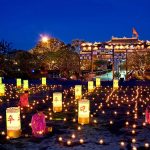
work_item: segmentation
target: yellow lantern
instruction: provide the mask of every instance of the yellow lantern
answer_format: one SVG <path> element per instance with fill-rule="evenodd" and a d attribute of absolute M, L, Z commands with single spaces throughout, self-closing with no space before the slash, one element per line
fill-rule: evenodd
<path fill-rule="evenodd" d="M 24 90 L 28 90 L 29 86 L 28 84 L 28 80 L 24 80 L 23 83 L 23 88 Z"/>
<path fill-rule="evenodd" d="M 17 87 L 20 88 L 21 86 L 21 79 L 19 77 L 17 80 Z"/>
<path fill-rule="evenodd" d="M 6 111 L 6 120 L 7 132 L 7 136 L 11 138 L 18 138 L 21 134 L 21 128 L 20 113 L 20 107 L 9 107 L 11 108 L 7 108 Z"/>
<path fill-rule="evenodd" d="M 118 89 L 118 79 L 114 79 L 113 82 L 113 89 Z"/>
<path fill-rule="evenodd" d="M 5 84 L 0 84 L 0 96 L 4 96 L 5 94 Z"/>
<path fill-rule="evenodd" d="M 62 110 L 62 93 L 60 92 L 57 92 L 53 93 L 53 111 L 56 112 L 61 112 Z"/>
<path fill-rule="evenodd" d="M 0 84 L 2 84 L 2 77 L 0 77 Z"/>
<path fill-rule="evenodd" d="M 82 85 L 75 85 L 75 99 L 81 99 L 82 97 Z"/>
<path fill-rule="evenodd" d="M 93 81 L 88 81 L 88 92 L 93 92 L 94 89 L 94 85 Z"/>
<path fill-rule="evenodd" d="M 101 79 L 97 77 L 96 80 L 96 87 L 100 87 L 101 85 Z"/>
<path fill-rule="evenodd" d="M 85 99 L 81 100 L 79 100 L 78 103 L 78 123 L 83 124 L 89 124 L 90 116 L 90 104 L 89 100 Z"/>
<path fill-rule="evenodd" d="M 42 77 L 42 85 L 45 86 L 46 86 L 46 77 Z"/>

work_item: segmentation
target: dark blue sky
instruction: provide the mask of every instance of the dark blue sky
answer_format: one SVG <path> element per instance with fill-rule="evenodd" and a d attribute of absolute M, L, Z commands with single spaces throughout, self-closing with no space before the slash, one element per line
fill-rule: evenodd
<path fill-rule="evenodd" d="M 58 38 L 66 43 L 70 43 L 72 39 L 81 39 L 92 42 L 97 41 L 103 41 L 110 40 L 112 36 L 121 37 L 125 36 L 130 38 L 132 35 L 132 27 L 135 27 L 139 34 L 139 38 L 146 40 L 146 39 L 150 40 L 150 0 L 0 0 L 0 39 L 4 39 L 10 42 L 13 42 L 13 47 L 19 49 L 23 49 L 28 50 L 35 46 L 36 43 L 39 39 L 41 33 L 45 33 Z"/>

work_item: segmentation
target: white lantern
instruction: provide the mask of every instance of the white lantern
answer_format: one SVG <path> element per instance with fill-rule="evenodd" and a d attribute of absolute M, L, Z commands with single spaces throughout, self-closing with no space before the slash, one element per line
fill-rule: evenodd
<path fill-rule="evenodd" d="M 113 82 L 113 89 L 118 89 L 118 79 L 114 79 Z"/>
<path fill-rule="evenodd" d="M 46 77 L 42 77 L 42 85 L 45 86 L 46 86 Z"/>
<path fill-rule="evenodd" d="M 94 88 L 94 82 L 92 81 L 88 81 L 88 92 L 93 92 Z"/>
<path fill-rule="evenodd" d="M 21 79 L 19 77 L 17 80 L 17 87 L 20 88 L 21 86 Z"/>
<path fill-rule="evenodd" d="M 101 79 L 97 77 L 96 80 L 96 87 L 100 87 L 101 85 Z"/>
<path fill-rule="evenodd" d="M 0 84 L 0 96 L 4 96 L 5 94 L 5 84 Z"/>
<path fill-rule="evenodd" d="M 20 107 L 9 107 L 11 108 L 7 108 L 6 111 L 6 118 L 7 132 L 7 136 L 11 138 L 18 138 L 21 134 L 21 127 L 20 112 Z"/>
<path fill-rule="evenodd" d="M 90 114 L 90 101 L 86 99 L 82 99 L 84 100 L 79 100 L 78 103 L 78 123 L 83 124 L 89 124 Z"/>
<path fill-rule="evenodd" d="M 28 84 L 28 80 L 24 80 L 23 83 L 23 88 L 24 90 L 28 90 L 29 86 Z"/>
<path fill-rule="evenodd" d="M 81 99 L 82 97 L 82 85 L 75 85 L 75 99 Z"/>
<path fill-rule="evenodd" d="M 60 92 L 57 92 L 53 93 L 53 111 L 56 112 L 61 112 L 62 110 L 62 93 Z"/>

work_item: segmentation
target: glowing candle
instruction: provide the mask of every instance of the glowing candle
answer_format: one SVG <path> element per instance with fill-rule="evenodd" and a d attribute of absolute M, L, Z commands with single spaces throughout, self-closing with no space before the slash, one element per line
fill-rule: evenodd
<path fill-rule="evenodd" d="M 4 96 L 5 94 L 5 84 L 0 84 L 0 96 Z"/>
<path fill-rule="evenodd" d="M 88 81 L 88 92 L 93 92 L 94 89 L 94 85 L 93 81 Z"/>
<path fill-rule="evenodd" d="M 46 86 L 46 77 L 42 77 L 42 85 L 45 86 Z"/>
<path fill-rule="evenodd" d="M 81 99 L 82 97 L 82 85 L 75 85 L 75 98 L 77 99 Z"/>
<path fill-rule="evenodd" d="M 53 93 L 53 111 L 56 112 L 61 112 L 62 110 L 62 93 L 60 92 L 57 92 Z"/>
<path fill-rule="evenodd" d="M 96 87 L 100 87 L 101 85 L 101 79 L 97 77 L 96 80 Z"/>
<path fill-rule="evenodd" d="M 6 111 L 6 118 L 7 132 L 7 136 L 11 138 L 18 138 L 21 134 L 21 128 L 20 113 L 20 107 L 9 107 L 11 108 L 7 108 Z"/>
<path fill-rule="evenodd" d="M 0 77 L 0 84 L 2 84 L 2 77 Z"/>
<path fill-rule="evenodd" d="M 17 81 L 17 86 L 18 88 L 21 87 L 21 79 L 18 78 Z"/>
<path fill-rule="evenodd" d="M 113 82 L 113 89 L 118 89 L 118 79 L 114 79 Z"/>
<path fill-rule="evenodd" d="M 29 86 L 28 84 L 28 80 L 24 80 L 23 83 L 23 88 L 24 90 L 28 90 Z"/>
<path fill-rule="evenodd" d="M 85 99 L 81 100 L 79 100 L 78 103 L 78 123 L 83 124 L 89 124 L 90 110 L 90 104 L 89 100 Z"/>

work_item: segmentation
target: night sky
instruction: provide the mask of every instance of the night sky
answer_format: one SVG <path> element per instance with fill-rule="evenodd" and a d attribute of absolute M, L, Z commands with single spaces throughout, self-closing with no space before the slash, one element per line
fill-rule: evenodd
<path fill-rule="evenodd" d="M 110 40 L 112 36 L 121 37 L 132 37 L 132 27 L 135 27 L 139 35 L 139 39 L 146 40 L 150 40 L 150 0 L 0 0 L 0 39 L 3 39 L 13 43 L 13 47 L 17 49 L 22 49 L 27 50 L 33 48 L 39 39 L 41 34 L 47 34 L 53 37 L 58 38 L 66 43 L 70 43 L 74 39 L 82 39 L 90 42 L 101 41 L 106 41 Z"/>

